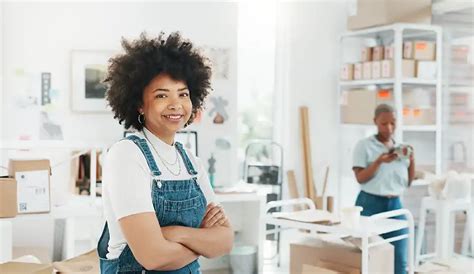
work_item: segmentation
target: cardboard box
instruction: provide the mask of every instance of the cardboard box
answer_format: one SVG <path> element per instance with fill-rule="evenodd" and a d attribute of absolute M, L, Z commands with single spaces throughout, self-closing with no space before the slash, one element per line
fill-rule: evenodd
<path fill-rule="evenodd" d="M 17 207 L 17 184 L 15 178 L 0 178 L 0 218 L 7 218 L 14 217 L 18 214 Z"/>
<path fill-rule="evenodd" d="M 373 90 L 362 89 L 358 90 L 352 90 L 343 92 L 342 96 L 341 113 L 341 122 L 349 124 L 373 124 L 374 112 L 375 109 L 378 104 L 385 103 L 393 105 L 393 98 L 391 90 L 378 90 L 380 91 Z"/>
<path fill-rule="evenodd" d="M 362 63 L 356 63 L 355 65 L 354 63 L 354 68 L 353 79 L 356 80 L 361 80 L 362 78 L 362 73 L 363 69 L 362 67 Z"/>
<path fill-rule="evenodd" d="M 52 262 L 52 253 L 51 253 L 49 248 L 44 246 L 13 246 L 12 251 L 12 258 L 16 259 L 21 257 L 31 255 L 38 259 L 41 263 L 47 264 L 51 264 Z"/>
<path fill-rule="evenodd" d="M 413 44 L 413 58 L 417 60 L 432 61 L 436 60 L 436 45 L 434 42 L 424 41 L 414 41 Z"/>
<path fill-rule="evenodd" d="M 377 79 L 381 78 L 381 61 L 373 61 L 372 64 L 372 79 Z"/>
<path fill-rule="evenodd" d="M 414 60 L 403 59 L 402 62 L 402 77 L 411 78 L 417 77 L 416 76 L 416 61 Z"/>
<path fill-rule="evenodd" d="M 53 264 L 54 268 L 59 272 L 57 273 L 65 274 L 82 273 L 93 274 L 100 273 L 99 260 L 98 253 L 97 255 L 97 250 L 93 250 L 76 257 L 60 262 L 54 262 Z"/>
<path fill-rule="evenodd" d="M 372 61 L 380 61 L 384 59 L 384 47 L 382 46 L 375 46 L 377 47 L 373 47 L 372 54 Z"/>
<path fill-rule="evenodd" d="M 363 47 L 361 53 L 361 62 L 368 62 L 372 61 L 372 48 L 370 47 Z"/>
<path fill-rule="evenodd" d="M 469 45 L 452 45 L 451 48 L 451 61 L 455 63 L 464 64 L 468 64 L 469 62 L 469 52 L 470 48 Z"/>
<path fill-rule="evenodd" d="M 405 41 L 403 44 L 403 59 L 413 59 L 414 57 L 414 45 L 412 41 Z"/>
<path fill-rule="evenodd" d="M 434 108 L 421 109 L 419 108 L 408 108 L 406 106 L 403 110 L 403 121 L 404 125 L 434 125 L 436 120 L 436 112 Z"/>
<path fill-rule="evenodd" d="M 372 79 L 372 62 L 364 62 L 362 65 L 363 69 L 362 70 L 362 78 L 365 79 Z"/>
<path fill-rule="evenodd" d="M 340 76 L 341 80 L 345 80 L 345 81 L 349 80 L 353 80 L 354 70 L 354 64 L 343 64 L 341 68 L 341 74 Z"/>
<path fill-rule="evenodd" d="M 394 57 L 394 48 L 393 44 L 391 45 L 385 46 L 384 49 L 384 59 L 387 60 L 392 60 Z"/>
<path fill-rule="evenodd" d="M 11 159 L 9 162 L 9 174 L 15 178 L 17 182 L 17 196 L 18 214 L 37 213 L 41 213 L 50 212 L 50 177 L 51 169 L 49 160 L 45 159 L 35 160 L 27 160 Z"/>
<path fill-rule="evenodd" d="M 17 274 L 15 273 L 22 274 L 51 274 L 53 273 L 53 269 L 52 265 L 48 264 L 23 263 L 17 262 L 8 262 L 6 263 L 0 264 L 0 273 Z"/>
<path fill-rule="evenodd" d="M 394 67 L 393 60 L 383 60 L 381 63 L 382 69 L 381 74 L 382 78 L 390 78 L 394 77 Z"/>
<path fill-rule="evenodd" d="M 431 8 L 431 0 L 357 0 L 356 13 L 352 16 L 348 16 L 347 27 L 349 30 L 353 30 L 390 24 L 398 22 L 411 23 L 418 23 L 431 24 L 431 17 L 432 13 Z"/>
<path fill-rule="evenodd" d="M 433 61 L 417 61 L 416 70 L 417 79 L 418 78 L 423 79 L 432 80 L 436 79 L 437 73 L 437 63 Z"/>
<path fill-rule="evenodd" d="M 355 241 L 351 243 L 340 240 L 319 240 L 312 238 L 308 238 L 300 242 L 290 244 L 290 274 L 298 274 L 302 273 L 303 265 L 312 265 L 317 267 L 324 268 L 344 273 L 360 273 L 361 265 L 361 252 L 360 245 Z M 394 247 L 389 243 L 385 243 L 368 249 L 369 255 L 368 268 L 370 273 L 393 273 L 394 269 Z M 379 236 L 371 238 L 370 242 L 381 240 Z"/>

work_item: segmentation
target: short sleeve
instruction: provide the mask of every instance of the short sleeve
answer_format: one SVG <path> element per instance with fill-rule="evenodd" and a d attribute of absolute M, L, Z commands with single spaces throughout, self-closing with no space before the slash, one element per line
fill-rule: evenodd
<path fill-rule="evenodd" d="M 356 145 L 353 152 L 353 161 L 352 168 L 357 167 L 366 168 L 368 165 L 368 157 L 365 140 L 360 140 Z"/>
<path fill-rule="evenodd" d="M 103 176 L 112 209 L 117 220 L 130 215 L 146 212 L 154 212 L 154 208 L 152 202 L 150 185 L 151 181 L 150 173 L 146 165 L 146 161 L 137 146 L 132 141 L 122 141 L 112 146 L 107 155 L 107 159 L 104 165 L 104 169 Z"/>

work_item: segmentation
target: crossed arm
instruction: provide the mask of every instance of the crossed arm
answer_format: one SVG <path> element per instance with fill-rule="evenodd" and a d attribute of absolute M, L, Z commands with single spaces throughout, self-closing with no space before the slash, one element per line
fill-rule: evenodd
<path fill-rule="evenodd" d="M 127 242 L 138 262 L 147 269 L 162 270 L 173 270 L 181 268 L 195 260 L 201 255 L 210 258 L 220 256 L 229 253 L 233 242 L 233 230 L 222 208 L 211 203 L 207 208 L 206 213 L 200 228 L 194 228 L 179 226 L 160 227 L 154 212 L 136 214 L 125 217 L 119 220 L 123 232 Z"/>

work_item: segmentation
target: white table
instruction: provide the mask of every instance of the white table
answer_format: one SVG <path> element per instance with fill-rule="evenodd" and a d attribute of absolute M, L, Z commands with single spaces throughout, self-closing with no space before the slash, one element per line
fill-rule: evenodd
<path fill-rule="evenodd" d="M 12 224 L 16 220 L 32 220 L 30 221 L 49 219 L 64 219 L 66 227 L 64 232 L 63 257 L 66 258 L 71 258 L 75 256 L 75 252 L 76 218 L 86 217 L 97 218 L 102 218 L 102 204 L 100 198 L 94 198 L 86 196 L 75 196 L 73 195 L 70 202 L 66 205 L 60 206 L 52 206 L 51 212 L 47 213 L 33 214 L 20 214 L 13 218 L 0 218 L 0 263 L 6 262 L 12 260 L 13 238 Z M 91 241 L 95 241 L 92 236 Z"/>
<path fill-rule="evenodd" d="M 404 209 L 390 211 L 366 217 L 361 216 L 359 228 L 347 228 L 340 224 L 336 225 L 327 225 L 301 222 L 285 219 L 277 218 L 267 212 L 272 208 L 293 205 L 306 205 L 311 210 L 315 210 L 314 202 L 310 199 L 306 198 L 287 200 L 269 202 L 266 207 L 266 214 L 264 220 L 265 223 L 281 227 L 267 232 L 267 234 L 276 233 L 284 229 L 303 229 L 310 230 L 313 234 L 322 233 L 328 233 L 343 236 L 351 236 L 357 238 L 361 238 L 361 255 L 362 259 L 361 266 L 361 273 L 365 274 L 369 273 L 368 264 L 368 249 L 381 244 L 408 238 L 408 246 L 409 250 L 408 265 L 410 274 L 414 274 L 414 223 L 412 214 L 408 210 Z M 369 237 L 403 229 L 408 228 L 408 234 L 401 235 L 375 242 L 369 243 Z M 405 215 L 407 220 L 388 219 L 392 217 Z"/>

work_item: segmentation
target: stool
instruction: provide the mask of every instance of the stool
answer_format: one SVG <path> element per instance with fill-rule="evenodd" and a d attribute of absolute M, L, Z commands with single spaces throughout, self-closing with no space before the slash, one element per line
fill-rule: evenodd
<path fill-rule="evenodd" d="M 438 258 L 447 258 L 452 255 L 454 248 L 454 228 L 455 222 L 453 213 L 460 211 L 465 211 L 467 215 L 466 224 L 466 230 L 472 230 L 472 208 L 470 200 L 466 199 L 438 200 L 431 197 L 424 197 L 421 202 L 418 230 L 416 240 L 415 261 L 415 265 L 419 265 L 421 259 L 423 259 L 435 256 Z M 436 215 L 436 237 L 435 254 L 421 254 L 421 247 L 423 240 L 426 219 L 426 215 L 428 210 L 434 211 Z M 471 234 L 471 247 L 474 247 L 474 238 Z M 466 238 L 466 234 L 465 232 L 464 238 Z"/>

